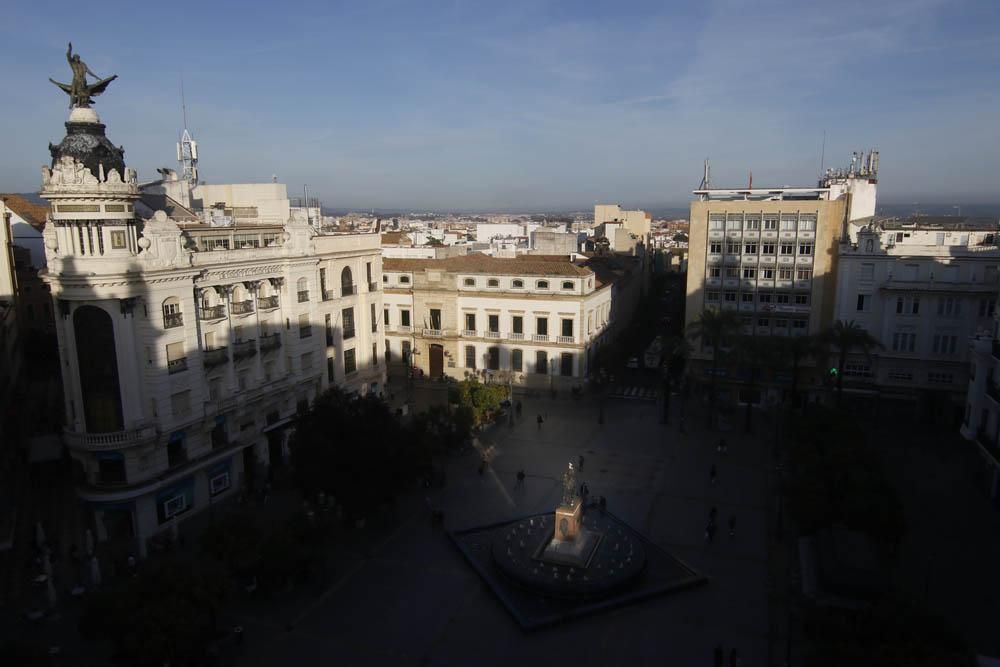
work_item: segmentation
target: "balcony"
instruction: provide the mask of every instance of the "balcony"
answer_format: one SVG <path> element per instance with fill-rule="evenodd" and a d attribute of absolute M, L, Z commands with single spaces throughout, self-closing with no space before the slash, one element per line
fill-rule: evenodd
<path fill-rule="evenodd" d="M 188 369 L 187 357 L 167 361 L 168 374 L 173 374 L 185 371 Z"/>
<path fill-rule="evenodd" d="M 521 332 L 514 332 L 510 334 L 510 339 L 513 340 L 524 340 L 525 335 Z"/>
<path fill-rule="evenodd" d="M 248 340 L 244 341 L 237 341 L 233 346 L 233 356 L 234 360 L 239 360 L 251 357 L 257 354 L 256 341 L 254 340 Z"/>
<path fill-rule="evenodd" d="M 254 312 L 253 304 L 253 300 L 245 300 L 247 301 L 236 302 L 231 304 L 231 312 L 235 315 L 246 315 Z"/>
<path fill-rule="evenodd" d="M 98 451 L 118 450 L 137 445 L 150 441 L 156 437 L 156 429 L 152 426 L 145 426 L 139 428 L 121 431 L 105 433 L 79 433 L 64 430 L 63 437 L 68 447 L 79 450 Z"/>
<path fill-rule="evenodd" d="M 531 338 L 532 342 L 549 342 L 549 336 L 546 334 L 533 334 Z"/>
<path fill-rule="evenodd" d="M 484 333 L 486 338 L 495 339 L 502 339 L 502 334 L 498 331 L 488 331 Z"/>
<path fill-rule="evenodd" d="M 164 328 L 175 328 L 183 325 L 183 313 L 177 312 L 172 313 L 164 313 L 163 317 L 164 319 Z"/>
<path fill-rule="evenodd" d="M 225 305 L 216 305 L 218 306 L 204 307 L 199 310 L 199 319 L 204 320 L 216 320 L 226 318 L 226 312 Z"/>
<path fill-rule="evenodd" d="M 271 296 L 263 297 L 258 298 L 258 309 L 262 310 L 278 308 L 279 304 L 278 297 L 276 294 Z"/>
<path fill-rule="evenodd" d="M 378 291 L 378 287 L 379 287 L 378 283 L 373 281 L 368 283 L 368 291 L 370 292 L 374 292 Z"/>
<path fill-rule="evenodd" d="M 430 329 L 426 328 L 422 330 L 422 334 L 428 337 L 439 338 L 443 336 L 443 331 L 440 329 Z"/>
<path fill-rule="evenodd" d="M 559 343 L 570 344 L 574 343 L 574 336 L 557 336 L 557 342 Z"/>
<path fill-rule="evenodd" d="M 281 347 L 281 337 L 280 333 L 275 333 L 273 334 L 265 334 L 260 337 L 260 349 L 262 353 L 268 352 Z"/>
<path fill-rule="evenodd" d="M 309 300 L 309 290 L 302 290 L 297 292 L 297 299 L 299 303 L 308 302 Z"/>
<path fill-rule="evenodd" d="M 462 336 L 464 337 L 473 338 L 477 337 L 477 332 L 474 330 L 463 330 L 462 332 Z"/>
<path fill-rule="evenodd" d="M 336 295 L 335 291 L 331 290 L 322 290 L 322 297 L 323 301 L 329 301 L 335 299 Z"/>
<path fill-rule="evenodd" d="M 342 286 L 342 296 L 346 297 L 351 296 L 357 293 L 357 288 L 352 284 L 346 284 Z"/>
<path fill-rule="evenodd" d="M 224 346 L 222 347 L 210 348 L 203 350 L 203 365 L 207 368 L 211 368 L 222 364 L 228 361 L 228 348 Z"/>
<path fill-rule="evenodd" d="M 409 325 L 399 325 L 397 328 L 400 333 L 411 333 L 413 328 Z"/>

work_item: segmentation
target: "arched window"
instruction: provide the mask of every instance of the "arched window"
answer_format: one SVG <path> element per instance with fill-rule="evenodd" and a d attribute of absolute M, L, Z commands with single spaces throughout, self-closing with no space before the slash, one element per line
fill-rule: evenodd
<path fill-rule="evenodd" d="M 523 280 L 519 279 L 514 279 L 512 282 L 512 288 L 523 288 L 524 284 Z"/>
<path fill-rule="evenodd" d="M 297 284 L 297 290 L 298 302 L 305 302 L 309 301 L 309 291 L 308 280 L 304 277 L 298 279 Z"/>
<path fill-rule="evenodd" d="M 343 296 L 349 296 L 354 294 L 354 288 L 352 276 L 352 273 L 349 267 L 344 267 L 341 274 L 341 278 L 342 292 Z"/>
<path fill-rule="evenodd" d="M 548 289 L 549 287 L 549 282 L 546 280 L 538 280 L 536 283 L 536 288 L 539 289 Z"/>
<path fill-rule="evenodd" d="M 571 281 L 564 281 L 562 284 L 562 289 L 567 290 L 573 290 L 574 288 L 574 283 Z"/>
<path fill-rule="evenodd" d="M 406 275 L 403 275 L 399 276 L 399 282 L 402 284 L 409 284 L 410 282 L 410 277 Z"/>
<path fill-rule="evenodd" d="M 169 297 L 163 301 L 162 308 L 164 328 L 171 328 L 183 325 L 183 320 L 180 302 L 177 297 Z"/>
<path fill-rule="evenodd" d="M 488 286 L 494 288 L 499 287 L 499 280 L 497 279 L 489 279 L 488 282 Z"/>
<path fill-rule="evenodd" d="M 119 431 L 124 429 L 114 328 L 110 315 L 101 308 L 85 305 L 76 309 L 73 315 L 74 328 L 81 393 L 83 400 L 84 425 L 88 432 L 108 432 Z"/>
<path fill-rule="evenodd" d="M 465 286 L 470 287 L 474 287 L 476 283 L 474 278 L 465 278 L 463 282 Z"/>

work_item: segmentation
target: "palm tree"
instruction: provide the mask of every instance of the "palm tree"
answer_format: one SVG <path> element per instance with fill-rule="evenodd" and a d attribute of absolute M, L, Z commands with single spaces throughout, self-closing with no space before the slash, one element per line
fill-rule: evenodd
<path fill-rule="evenodd" d="M 839 408 L 842 401 L 842 391 L 843 371 L 847 355 L 852 349 L 860 349 L 866 356 L 870 356 L 871 350 L 883 347 L 881 343 L 853 320 L 846 322 L 838 320 L 831 327 L 821 334 L 821 341 L 836 349 L 838 354 L 838 361 L 836 381 L 836 403 Z"/>
<path fill-rule="evenodd" d="M 739 337 L 734 349 L 737 362 L 743 368 L 747 369 L 749 373 L 746 389 L 748 394 L 746 403 L 745 424 L 745 432 L 749 434 L 752 430 L 752 417 L 753 405 L 752 400 L 757 388 L 760 370 L 766 367 L 772 367 L 778 364 L 785 354 L 777 339 L 745 335 Z"/>
<path fill-rule="evenodd" d="M 798 408 L 798 386 L 800 365 L 806 360 L 819 357 L 824 348 L 822 342 L 815 336 L 795 336 L 784 342 L 783 347 L 785 354 L 784 358 L 788 361 L 791 369 L 791 403 L 794 408 Z"/>
<path fill-rule="evenodd" d="M 709 428 L 713 425 L 715 415 L 717 372 L 720 353 L 726 340 L 740 329 L 741 324 L 738 316 L 734 311 L 726 310 L 715 310 L 705 309 L 696 321 L 692 322 L 688 327 L 689 337 L 700 339 L 703 345 L 712 348 L 711 372 L 709 400 L 709 407 L 707 419 Z"/>

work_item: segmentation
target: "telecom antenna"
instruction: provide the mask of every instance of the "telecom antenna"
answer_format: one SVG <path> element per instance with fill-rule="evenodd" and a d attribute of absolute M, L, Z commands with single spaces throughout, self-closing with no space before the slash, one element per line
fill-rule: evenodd
<path fill-rule="evenodd" d="M 703 177 L 701 183 L 699 187 L 700 190 L 707 190 L 711 188 L 710 175 L 710 163 L 707 157 L 704 162 L 704 166 Z"/>
<path fill-rule="evenodd" d="M 197 143 L 192 137 L 187 127 L 186 108 L 186 102 L 184 93 L 183 78 L 181 84 L 182 106 L 183 121 L 184 127 L 180 141 L 176 144 L 177 152 L 177 159 L 181 166 L 182 179 L 187 181 L 192 187 L 198 185 L 198 152 Z"/>

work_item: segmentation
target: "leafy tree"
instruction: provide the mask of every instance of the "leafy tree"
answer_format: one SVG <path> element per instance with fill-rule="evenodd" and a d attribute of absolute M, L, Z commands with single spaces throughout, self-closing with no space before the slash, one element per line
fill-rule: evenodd
<path fill-rule="evenodd" d="M 797 408 L 799 404 L 798 395 L 799 378 L 801 365 L 808 359 L 817 359 L 822 353 L 824 348 L 822 343 L 816 336 L 798 336 L 787 339 L 782 345 L 784 357 L 791 369 L 791 404 Z"/>
<path fill-rule="evenodd" d="M 870 356 L 871 350 L 882 347 L 880 342 L 869 334 L 865 329 L 852 320 L 845 322 L 839 319 L 831 327 L 821 334 L 821 341 L 837 350 L 838 360 L 836 383 L 836 404 L 841 406 L 842 396 L 843 369 L 849 352 L 856 349 L 862 351 L 866 356 Z"/>
<path fill-rule="evenodd" d="M 459 409 L 465 408 L 471 411 L 474 425 L 480 425 L 489 421 L 491 415 L 498 411 L 502 402 L 508 399 L 508 389 L 506 385 L 498 384 L 484 384 L 473 378 L 468 378 L 459 382 L 449 390 L 449 401 L 458 404 Z"/>
<path fill-rule="evenodd" d="M 676 232 L 673 237 L 673 241 L 680 243 L 681 242 L 688 242 L 689 238 L 684 232 Z"/>
<path fill-rule="evenodd" d="M 126 579 L 114 588 L 90 595 L 80 625 L 81 632 L 87 637 L 108 640 L 115 648 L 117 662 L 134 667 L 160 667 L 167 662 L 174 665 L 199 664 L 204 660 L 208 646 L 216 634 L 217 613 L 229 589 L 229 579 L 209 560 L 186 560 L 174 557 L 146 562 L 135 577 Z"/>
<path fill-rule="evenodd" d="M 735 359 L 738 364 L 748 372 L 746 390 L 748 394 L 746 403 L 745 418 L 745 433 L 751 433 L 753 409 L 752 399 L 757 390 L 760 371 L 764 368 L 773 367 L 779 363 L 782 353 L 778 346 L 781 344 L 776 339 L 744 335 L 737 338 L 734 349 Z"/>
<path fill-rule="evenodd" d="M 688 326 L 688 333 L 692 338 L 699 339 L 704 345 L 712 348 L 711 372 L 709 397 L 708 424 L 710 428 L 713 424 L 715 418 L 717 375 L 719 362 L 726 342 L 740 329 L 740 321 L 738 316 L 734 311 L 705 309 L 697 319 Z"/>

